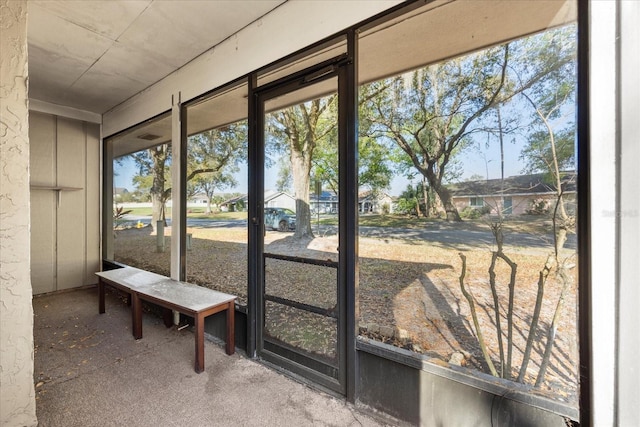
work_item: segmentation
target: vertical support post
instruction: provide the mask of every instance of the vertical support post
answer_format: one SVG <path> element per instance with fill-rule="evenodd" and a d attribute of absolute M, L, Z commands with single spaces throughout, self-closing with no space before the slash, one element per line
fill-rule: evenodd
<path fill-rule="evenodd" d="M 640 129 L 637 119 L 640 115 L 640 83 L 637 76 L 637 71 L 640 67 L 640 59 L 637 54 L 640 50 L 640 32 L 637 26 L 640 15 L 640 5 L 636 2 L 620 2 L 619 19 L 620 48 L 619 107 L 620 134 L 619 169 L 619 216 L 619 246 L 620 250 L 619 263 L 619 289 L 617 311 L 618 332 L 617 343 L 618 352 L 617 356 L 616 383 L 617 406 L 614 410 L 617 425 L 631 425 L 637 422 L 640 397 L 638 393 L 638 381 L 640 377 L 636 356 L 640 343 L 640 335 L 637 329 L 640 319 L 637 304 L 640 299 L 640 288 L 639 284 L 640 270 L 637 259 L 640 248 L 640 196 L 637 189 L 637 184 L 640 180 L 640 173 L 637 166 L 640 161 L 640 145 L 637 140 Z"/>
<path fill-rule="evenodd" d="M 339 308 L 339 321 L 345 326 L 338 329 L 345 331 L 342 348 L 343 353 L 340 368 L 345 375 L 346 397 L 349 402 L 355 402 L 357 395 L 357 387 L 358 367 L 356 349 L 356 340 L 358 332 L 359 304 L 358 221 L 358 143 L 357 135 L 358 121 L 358 77 L 357 73 L 358 43 L 356 31 L 352 30 L 347 33 L 347 64 L 340 70 L 339 87 L 339 187 L 339 233 L 340 261 L 338 294 Z"/>
<path fill-rule="evenodd" d="M 101 208 L 102 216 L 102 259 L 114 260 L 114 229 L 113 206 L 113 146 L 111 141 L 103 141 L 102 164 L 102 204 Z"/>
<path fill-rule="evenodd" d="M 104 283 L 100 277 L 98 281 L 99 299 L 99 314 L 101 314 L 105 313 L 105 287 Z"/>
<path fill-rule="evenodd" d="M 132 333 L 135 339 L 140 339 L 143 337 L 142 328 L 142 303 L 138 295 L 135 291 L 131 291 L 132 305 Z"/>
<path fill-rule="evenodd" d="M 163 253 L 165 250 L 164 227 L 164 221 L 162 220 L 158 220 L 156 224 L 156 251 L 159 253 Z"/>
<path fill-rule="evenodd" d="M 194 368 L 196 373 L 200 373 L 204 371 L 204 318 L 201 313 L 197 313 L 194 317 L 195 329 L 195 364 Z"/>
<path fill-rule="evenodd" d="M 186 200 L 182 200 L 185 196 L 186 158 L 185 141 L 183 141 L 183 134 L 186 123 L 186 117 L 183 117 L 183 109 L 181 103 L 181 95 L 179 91 L 177 94 L 172 95 L 172 108 L 171 112 L 172 134 L 171 144 L 172 156 L 171 181 L 171 219 L 171 278 L 175 280 L 185 280 L 185 268 L 184 263 L 186 220 L 185 216 L 186 212 Z"/>
<path fill-rule="evenodd" d="M 171 197 L 172 203 L 171 242 L 171 278 L 183 282 L 186 278 L 186 167 L 186 144 L 186 110 L 181 103 L 181 92 L 172 95 L 172 140 L 171 145 L 173 162 L 171 171 L 172 191 Z M 179 325 L 180 314 L 174 310 L 173 317 L 174 324 Z"/>
<path fill-rule="evenodd" d="M 235 304 L 233 300 L 228 305 L 226 312 L 226 354 L 230 355 L 234 354 L 235 350 Z"/>
<path fill-rule="evenodd" d="M 577 159 L 578 181 L 577 185 L 578 207 L 578 218 L 577 227 L 578 245 L 579 281 L 578 306 L 580 367 L 579 374 L 580 394 L 579 398 L 580 414 L 580 424 L 589 426 L 593 424 L 593 413 L 592 408 L 594 404 L 593 393 L 592 323 L 591 246 L 590 171 L 590 100 L 591 96 L 589 91 L 591 46 L 590 48 L 591 16 L 590 9 L 593 1 L 578 2 L 577 103 L 578 107 L 577 122 Z"/>
<path fill-rule="evenodd" d="M 258 137 L 258 129 L 262 129 L 261 124 L 264 119 L 260 117 L 256 93 L 257 77 L 254 72 L 249 76 L 248 87 L 248 202 L 248 267 L 247 312 L 247 355 L 252 358 L 257 357 L 258 323 L 262 310 L 259 306 L 258 292 L 262 287 L 263 274 L 261 269 L 263 264 L 262 247 L 264 240 L 262 220 L 262 214 L 258 215 L 262 207 L 262 202 L 264 198 L 263 189 L 264 144 L 258 143 L 263 139 Z"/>

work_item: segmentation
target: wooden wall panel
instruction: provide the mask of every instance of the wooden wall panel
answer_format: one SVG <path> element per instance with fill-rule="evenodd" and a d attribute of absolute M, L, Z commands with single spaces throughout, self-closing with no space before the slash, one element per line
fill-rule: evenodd
<path fill-rule="evenodd" d="M 85 284 L 93 284 L 97 283 L 97 277 L 94 273 L 100 270 L 100 199 L 100 129 L 99 125 L 87 123 L 86 158 L 86 183 L 85 187 L 86 191 L 86 253 Z"/>
<path fill-rule="evenodd" d="M 54 291 L 56 287 L 56 241 L 57 227 L 56 192 L 48 189 L 37 189 L 37 186 L 54 186 L 56 178 L 56 120 L 53 116 L 31 112 L 30 117 L 30 167 L 31 199 L 30 213 L 31 217 L 31 243 L 30 248 L 32 289 L 35 294 Z"/>
<path fill-rule="evenodd" d="M 57 289 L 64 289 L 81 286 L 84 282 L 85 274 L 85 255 L 86 251 L 85 228 L 86 209 L 85 202 L 86 184 L 85 180 L 86 172 L 86 140 L 85 123 L 59 117 L 57 129 L 57 148 L 58 186 L 77 188 L 80 190 L 66 191 L 62 192 L 58 209 L 58 218 L 57 222 L 58 232 L 57 246 L 58 274 Z"/>
<path fill-rule="evenodd" d="M 32 112 L 30 119 L 31 179 L 31 264 L 33 292 L 37 294 L 97 283 L 94 273 L 100 269 L 100 126 L 47 114 Z"/>

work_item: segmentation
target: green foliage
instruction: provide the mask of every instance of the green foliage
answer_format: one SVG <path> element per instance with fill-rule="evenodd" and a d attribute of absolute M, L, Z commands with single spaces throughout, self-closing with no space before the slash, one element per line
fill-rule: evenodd
<path fill-rule="evenodd" d="M 154 197 L 166 200 L 165 189 L 164 182 L 171 182 L 170 170 L 171 160 L 171 148 L 170 144 L 163 144 L 139 151 L 129 155 L 138 168 L 138 174 L 134 176 L 132 180 L 137 192 L 149 194 L 149 198 Z"/>
<path fill-rule="evenodd" d="M 404 75 L 372 83 L 362 90 L 363 99 L 367 105 L 362 109 L 369 114 L 361 119 L 370 136 L 390 141 L 401 149 L 400 164 L 406 170 L 409 165 L 427 178 L 431 187 L 437 192 L 445 207 L 455 217 L 459 216 L 448 194 L 441 184 L 446 181 L 447 173 L 453 171 L 452 167 L 455 157 L 470 144 L 470 136 L 473 131 L 471 124 L 487 110 L 498 102 L 505 85 L 504 71 L 508 60 L 508 46 L 501 46 L 427 67 Z"/>
<path fill-rule="evenodd" d="M 276 187 L 277 191 L 290 192 L 293 184 L 293 179 L 291 171 L 291 166 L 289 161 L 284 157 L 280 157 L 278 160 L 278 174 L 276 183 Z"/>
<path fill-rule="evenodd" d="M 118 206 L 116 205 L 113 210 L 114 229 L 116 229 L 121 225 L 122 225 L 124 221 L 123 217 L 128 214 L 132 212 L 131 210 L 124 210 L 123 206 Z"/>
<path fill-rule="evenodd" d="M 560 170 L 567 169 L 575 169 L 575 129 L 571 124 L 569 127 L 555 131 L 551 130 L 554 134 L 553 144 L 548 130 L 537 130 L 530 134 L 529 138 L 521 153 L 521 158 L 525 163 L 524 171 L 527 173 L 535 173 L 540 172 L 546 174 L 545 181 L 549 183 L 555 183 L 554 164 L 554 150 L 558 165 Z"/>
<path fill-rule="evenodd" d="M 474 133 L 485 132 L 483 118 L 492 113 L 495 107 L 508 104 L 519 94 L 528 91 L 544 110 L 550 108 L 556 103 L 541 102 L 552 89 L 560 99 L 573 92 L 564 79 L 575 79 L 572 73 L 566 73 L 575 63 L 575 50 L 572 46 L 571 37 L 575 28 L 560 28 L 450 60 L 402 75 L 371 83 L 361 88 L 361 132 L 389 147 L 396 164 L 396 170 L 408 176 L 414 171 L 427 178 L 430 188 L 437 193 L 449 216 L 456 217 L 457 211 L 443 183 L 455 181 L 461 170 L 456 164 L 456 157 L 471 145 Z M 516 125 L 511 117 L 500 130 L 512 132 Z M 571 163 L 571 153 L 565 153 L 566 163 Z"/>
<path fill-rule="evenodd" d="M 470 206 L 466 206 L 460 213 L 460 216 L 465 219 L 477 219 L 489 213 L 491 208 L 487 206 L 480 208 L 475 208 Z"/>
<path fill-rule="evenodd" d="M 322 180 L 333 189 L 337 190 L 338 175 L 337 148 L 337 95 L 332 95 L 305 102 L 270 113 L 266 117 L 266 147 L 267 155 L 289 158 L 291 173 L 296 200 L 296 217 L 297 224 L 295 234 L 298 238 L 313 235 L 310 220 L 309 200 L 312 170 L 314 175 Z"/>
<path fill-rule="evenodd" d="M 397 202 L 396 212 L 399 214 L 410 215 L 417 215 L 417 201 L 414 197 L 409 199 L 402 197 L 400 197 Z"/>
<path fill-rule="evenodd" d="M 537 58 L 543 62 L 553 61 L 559 57 L 567 59 L 552 70 L 521 94 L 531 108 L 531 120 L 528 127 L 527 142 L 521 153 L 520 157 L 525 163 L 524 171 L 528 173 L 542 172 L 546 174 L 548 183 L 556 185 L 563 169 L 575 169 L 575 125 L 571 119 L 575 114 L 576 82 L 575 62 L 576 58 L 576 28 L 574 24 L 553 31 L 549 31 L 535 37 L 526 38 L 522 48 L 529 52 L 536 52 Z M 520 74 L 526 73 L 526 69 L 519 70 Z"/>
<path fill-rule="evenodd" d="M 247 145 L 247 121 L 242 121 L 200 133 L 189 138 L 187 154 L 187 179 L 191 184 L 194 192 L 202 192 L 211 198 L 216 190 L 220 190 L 237 185 L 233 175 L 239 170 L 239 163 L 246 159 Z"/>

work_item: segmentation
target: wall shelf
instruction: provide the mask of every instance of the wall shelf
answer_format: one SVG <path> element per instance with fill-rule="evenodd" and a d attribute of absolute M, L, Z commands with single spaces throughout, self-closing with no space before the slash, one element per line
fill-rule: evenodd
<path fill-rule="evenodd" d="M 83 190 L 83 188 L 77 187 L 54 186 L 46 185 L 30 185 L 31 190 L 43 190 L 56 191 L 57 195 L 57 204 L 59 208 L 61 201 L 61 193 L 65 191 L 78 191 Z"/>
<path fill-rule="evenodd" d="M 32 185 L 29 187 L 33 190 L 43 190 L 64 191 L 76 191 L 83 190 L 83 188 L 77 187 L 52 186 L 44 185 Z"/>

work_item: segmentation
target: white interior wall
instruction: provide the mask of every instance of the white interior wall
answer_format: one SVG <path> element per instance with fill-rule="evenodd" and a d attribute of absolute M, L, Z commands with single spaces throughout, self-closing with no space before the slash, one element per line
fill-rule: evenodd
<path fill-rule="evenodd" d="M 172 109 L 172 95 L 180 92 L 182 101 L 188 100 L 211 90 L 327 37 L 402 2 L 397 0 L 364 1 L 360 0 L 288 1 L 260 20 L 255 22 L 208 51 L 185 66 L 107 113 L 103 117 L 103 135 L 109 136 L 168 110 Z"/>
<path fill-rule="evenodd" d="M 32 111 L 30 117 L 31 171 L 31 262 L 33 294 L 37 294 L 97 283 L 94 273 L 99 270 L 100 225 L 100 141 L 99 125 L 68 118 Z"/>

